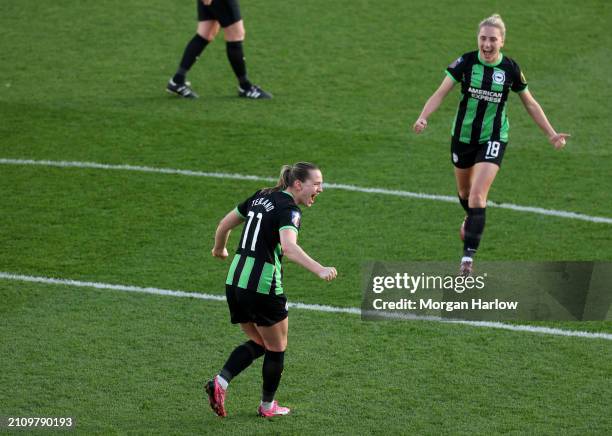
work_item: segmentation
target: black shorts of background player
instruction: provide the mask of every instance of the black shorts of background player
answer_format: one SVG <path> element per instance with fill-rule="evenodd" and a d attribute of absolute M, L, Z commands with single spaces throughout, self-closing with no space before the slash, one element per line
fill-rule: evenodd
<path fill-rule="evenodd" d="M 190 83 L 186 81 L 186 75 L 209 43 L 213 41 L 221 26 L 225 35 L 227 57 L 238 82 L 238 96 L 250 99 L 269 99 L 273 96 L 248 80 L 243 50 L 243 43 L 245 36 L 244 24 L 240 12 L 238 0 L 196 0 L 198 17 L 197 34 L 191 39 L 185 48 L 178 68 L 175 74 L 169 81 L 166 88 L 168 92 L 184 98 L 198 98 L 197 94 L 192 90 Z"/>
<path fill-rule="evenodd" d="M 239 324 L 248 337 L 248 341 L 234 349 L 220 372 L 204 385 L 212 409 L 218 416 L 226 416 L 225 395 L 228 383 L 259 357 L 264 356 L 262 371 L 263 380 L 262 399 L 257 411 L 260 416 L 269 417 L 289 414 L 289 409 L 278 405 L 274 398 L 284 367 L 284 356 L 287 343 L 288 321 L 287 302 L 283 287 L 282 257 L 286 257 L 327 281 L 333 280 L 337 276 L 336 268 L 323 266 L 306 254 L 296 242 L 301 222 L 300 204 L 309 208 L 323 189 L 322 173 L 317 166 L 303 161 L 292 166 L 283 166 L 277 186 L 260 190 L 240 204 L 223 218 L 217 227 L 212 255 L 223 260 L 228 257 L 226 245 L 231 230 L 245 222 L 236 252 L 226 277 L 226 296 L 232 324 Z"/>
<path fill-rule="evenodd" d="M 550 143 L 557 149 L 564 147 L 569 134 L 557 133 L 551 125 L 542 109 L 527 88 L 527 82 L 517 63 L 501 53 L 505 38 L 505 25 L 499 15 L 492 15 L 479 23 L 477 38 L 478 50 L 462 55 L 447 68 L 447 75 L 440 86 L 428 100 L 413 127 L 415 133 L 421 133 L 427 126 L 427 119 L 437 109 L 456 83 L 461 83 L 462 97 L 451 133 L 451 158 L 455 167 L 455 176 L 459 200 L 467 216 L 464 220 L 461 229 L 464 248 L 459 272 L 463 275 L 471 275 L 473 260 L 485 227 L 485 215 L 488 192 L 499 170 L 508 139 L 508 123 L 505 110 L 506 101 L 510 90 L 518 93 L 527 112 L 545 133 Z"/>

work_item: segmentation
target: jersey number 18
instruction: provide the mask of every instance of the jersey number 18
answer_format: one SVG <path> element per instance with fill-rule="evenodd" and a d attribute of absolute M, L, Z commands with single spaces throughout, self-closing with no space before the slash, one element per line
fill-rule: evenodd
<path fill-rule="evenodd" d="M 497 141 L 488 141 L 487 145 L 488 144 L 486 153 L 485 158 L 488 159 L 495 158 L 497 157 L 499 153 L 499 149 L 501 144 Z"/>

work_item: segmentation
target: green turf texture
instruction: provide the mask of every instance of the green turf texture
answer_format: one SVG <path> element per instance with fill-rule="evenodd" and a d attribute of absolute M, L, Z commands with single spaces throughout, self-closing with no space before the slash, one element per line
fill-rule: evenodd
<path fill-rule="evenodd" d="M 361 322 L 357 316 L 293 311 L 291 318 L 291 342 L 278 398 L 294 409 L 294 415 L 266 423 L 255 416 L 260 390 L 260 360 L 231 383 L 226 404 L 230 415 L 226 420 L 213 416 L 201 394 L 201 381 L 218 369 L 218 362 L 225 361 L 228 345 L 240 342 L 242 335 L 237 327 L 227 328 L 225 303 L 49 286 L 0 284 L 0 291 L 13 303 L 2 309 L 2 317 L 7 323 L 2 365 L 14 369 L 1 375 L 3 412 L 29 415 L 76 416 L 78 429 L 84 433 L 217 434 L 221 432 L 240 434 L 408 434 L 485 434 L 509 432 L 588 434 L 604 433 L 612 424 L 608 411 L 611 367 L 608 341 L 523 334 L 425 322 Z"/>
<path fill-rule="evenodd" d="M 490 200 L 612 217 L 612 165 L 608 129 L 612 117 L 611 34 L 612 5 L 603 1 L 438 2 L 385 0 L 375 5 L 364 1 L 241 1 L 247 30 L 246 57 L 251 79 L 276 96 L 269 102 L 239 100 L 221 37 L 208 47 L 189 77 L 202 99 L 187 102 L 167 95 L 163 90 L 195 28 L 193 3 L 175 1 L 37 2 L 23 0 L 2 4 L 0 18 L 0 158 L 84 161 L 274 176 L 283 164 L 305 159 L 320 164 L 327 182 L 447 195 L 455 195 L 448 135 L 458 101 L 458 89 L 449 96 L 421 137 L 409 132 L 424 103 L 444 77 L 443 68 L 461 54 L 476 48 L 475 27 L 481 18 L 499 11 L 509 28 L 504 52 L 520 62 L 532 92 L 558 130 L 573 134 L 566 150 L 555 152 L 513 94 L 509 99 L 510 141 L 502 169 L 490 192 Z M 295 409 L 295 415 L 272 423 L 254 419 L 260 386 L 259 362 L 233 382 L 227 402 L 231 415 L 225 422 L 213 417 L 200 393 L 202 381 L 217 371 L 242 335 L 229 325 L 223 303 L 0 281 L 0 415 L 73 415 L 81 433 L 254 434 L 452 434 L 529 433 L 610 434 L 611 341 L 558 337 L 419 322 L 361 322 L 358 317 L 292 310 L 287 365 L 278 399 Z M 209 253 L 217 220 L 263 183 L 244 181 L 111 171 L 0 165 L 0 272 L 221 294 L 228 264 L 211 258 Z M 320 262 L 338 267 L 339 279 L 327 284 L 287 261 L 285 285 L 291 301 L 352 307 L 360 305 L 361 265 L 367 261 L 459 260 L 458 228 L 463 218 L 460 205 L 327 189 L 304 215 L 300 244 Z M 612 226 L 490 208 L 479 260 L 612 260 Z M 610 322 L 537 324 L 569 329 L 612 332 Z M 228 247 L 231 253 L 238 239 L 235 231 Z"/>

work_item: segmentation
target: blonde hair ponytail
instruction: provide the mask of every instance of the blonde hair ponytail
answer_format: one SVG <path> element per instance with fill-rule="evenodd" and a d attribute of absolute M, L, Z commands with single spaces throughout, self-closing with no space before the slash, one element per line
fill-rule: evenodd
<path fill-rule="evenodd" d="M 500 30 L 501 35 L 503 40 L 505 39 L 506 29 L 504 22 L 499 14 L 494 14 L 482 20 L 479 24 L 478 28 L 478 32 L 480 32 L 481 28 L 487 26 L 494 27 Z"/>

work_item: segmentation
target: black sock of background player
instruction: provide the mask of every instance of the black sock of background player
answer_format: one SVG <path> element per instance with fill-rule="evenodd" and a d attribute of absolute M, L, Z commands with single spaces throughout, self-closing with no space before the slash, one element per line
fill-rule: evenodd
<path fill-rule="evenodd" d="M 269 402 L 273 401 L 276 392 L 280 383 L 281 378 L 284 366 L 284 352 L 275 352 L 266 350 L 262 369 L 263 382 L 262 397 L 262 402 Z"/>
<path fill-rule="evenodd" d="M 465 225 L 464 252 L 464 256 L 473 257 L 477 250 L 484 230 L 486 218 L 486 208 L 469 208 L 468 215 Z"/>
<path fill-rule="evenodd" d="M 185 48 L 179 67 L 172 80 L 177 84 L 181 84 L 185 83 L 185 78 L 187 73 L 208 44 L 210 42 L 198 34 L 196 34 L 189 42 Z"/>
<path fill-rule="evenodd" d="M 254 341 L 250 340 L 235 348 L 233 352 L 230 355 L 222 370 L 220 371 L 219 375 L 229 382 L 251 364 L 255 360 L 263 355 L 264 355 L 265 349 Z"/>
<path fill-rule="evenodd" d="M 468 199 L 464 199 L 459 196 L 459 193 L 458 195 L 459 201 L 461 205 L 467 214 L 469 213 L 469 210 Z"/>
<path fill-rule="evenodd" d="M 227 57 L 238 80 L 241 88 L 245 90 L 251 87 L 251 84 L 247 78 L 246 65 L 244 57 L 242 41 L 232 41 L 226 43 L 226 49 Z"/>

